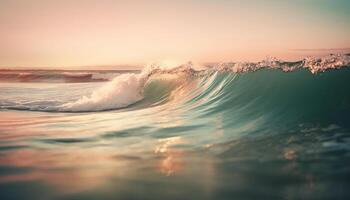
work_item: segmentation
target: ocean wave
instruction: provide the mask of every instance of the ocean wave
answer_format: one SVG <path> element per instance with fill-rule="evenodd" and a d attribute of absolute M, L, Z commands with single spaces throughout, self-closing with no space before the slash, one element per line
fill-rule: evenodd
<path fill-rule="evenodd" d="M 126 73 L 118 75 L 113 79 L 89 93 L 76 98 L 68 98 L 51 102 L 49 106 L 44 102 L 48 99 L 42 99 L 35 101 L 26 100 L 13 102 L 7 99 L 0 101 L 0 108 L 9 109 L 66 112 L 86 112 L 111 110 L 134 106 L 145 108 L 152 105 L 158 105 L 177 100 L 177 106 L 186 106 L 190 109 L 201 109 L 202 114 L 212 110 L 217 111 L 222 107 L 229 106 L 234 107 L 239 106 L 241 111 L 247 105 L 240 102 L 244 99 L 245 103 L 257 101 L 261 98 L 265 98 L 269 95 L 275 96 L 284 95 L 289 96 L 289 92 L 297 91 L 309 98 L 308 93 L 303 93 L 307 87 L 314 93 L 322 85 L 324 90 L 340 80 L 346 81 L 342 85 L 350 85 L 348 78 L 344 80 L 344 75 L 349 73 L 350 55 L 331 55 L 320 58 L 308 58 L 295 62 L 282 61 L 274 58 L 255 63 L 219 63 L 199 70 L 190 62 L 182 65 L 169 67 L 165 65 L 152 64 L 146 67 L 139 73 Z M 91 78 L 91 73 L 81 73 L 77 74 L 63 73 L 64 77 L 77 78 Z M 325 72 L 327 80 L 324 80 L 315 74 Z M 339 73 L 332 73 L 333 69 L 342 69 Z M 33 77 L 31 73 L 20 75 L 26 77 Z M 310 89 L 308 85 L 319 84 Z M 234 100 L 239 102 L 226 103 Z M 289 91 L 285 93 L 277 90 Z M 270 110 L 276 110 L 272 106 Z M 295 72 L 290 74 L 284 72 Z M 332 74 L 330 78 L 327 74 Z M 322 98 L 332 98 L 327 96 Z M 314 99 L 315 103 L 319 101 Z"/>
<path fill-rule="evenodd" d="M 109 81 L 119 74 L 113 73 L 109 73 L 108 75 L 100 73 L 80 72 L 67 72 L 45 71 L 32 71 L 28 72 L 24 71 L 2 70 L 4 71 L 0 71 L 0 82 L 57 82 L 68 83 L 91 82 L 98 82 Z"/>
<path fill-rule="evenodd" d="M 304 60 L 296 62 L 286 62 L 276 59 L 267 59 L 261 62 L 255 63 L 223 63 L 212 66 L 210 69 L 196 71 L 191 62 L 178 66 L 171 67 L 162 65 L 153 64 L 148 66 L 139 74 L 124 74 L 117 77 L 103 87 L 93 92 L 90 97 L 83 97 L 75 102 L 62 105 L 61 111 L 95 111 L 122 108 L 131 105 L 143 99 L 143 92 L 145 87 L 145 83 L 150 79 L 163 74 L 181 75 L 192 76 L 187 80 L 195 79 L 196 75 L 204 74 L 209 71 L 220 72 L 232 72 L 239 73 L 256 71 L 260 69 L 280 69 L 285 72 L 289 72 L 304 68 L 309 69 L 311 73 L 323 72 L 330 69 L 337 69 L 350 65 L 350 57 L 347 55 L 342 55 L 331 55 L 320 58 L 305 58 Z"/>

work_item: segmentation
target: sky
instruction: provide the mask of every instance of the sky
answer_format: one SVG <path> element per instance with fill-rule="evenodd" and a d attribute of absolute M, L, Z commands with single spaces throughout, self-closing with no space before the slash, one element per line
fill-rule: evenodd
<path fill-rule="evenodd" d="M 63 68 L 76 69 L 91 66 L 138 66 L 157 61 L 168 60 L 183 62 L 191 61 L 200 63 L 209 62 L 256 61 L 272 56 L 288 60 L 299 59 L 304 56 L 315 56 L 331 52 L 350 51 L 350 1 L 346 0 L 201 0 L 126 0 L 122 1 L 111 0 L 0 0 L 0 68 L 14 68 L 18 67 L 31 68 Z"/>

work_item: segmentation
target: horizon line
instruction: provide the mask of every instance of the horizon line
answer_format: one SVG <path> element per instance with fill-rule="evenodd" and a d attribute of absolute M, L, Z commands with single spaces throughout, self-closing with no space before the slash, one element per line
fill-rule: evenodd
<path fill-rule="evenodd" d="M 147 64 L 99 64 L 97 65 L 82 65 L 60 66 L 1 66 L 0 64 L 0 70 L 78 70 L 132 70 L 140 70 L 144 68 Z M 327 48 L 311 49 L 313 48 L 305 49 L 289 49 L 292 51 L 345 51 L 349 51 L 349 52 L 341 52 L 341 54 L 346 55 L 350 55 L 350 48 L 350 47 L 348 48 Z M 204 64 L 202 65 L 224 62 L 222 61 L 207 61 L 205 62 L 195 62 L 198 64 Z M 265 59 L 270 58 L 274 56 L 269 55 L 271 56 L 266 56 Z M 239 61 L 226 61 L 229 62 L 241 62 Z M 256 62 L 258 62 L 264 60 L 263 58 Z M 330 55 L 334 54 L 329 52 L 329 56 Z M 286 61 L 290 59 L 285 59 Z M 186 61 L 189 62 L 193 62 L 191 61 Z M 318 57 L 320 56 L 316 56 L 314 57 Z"/>

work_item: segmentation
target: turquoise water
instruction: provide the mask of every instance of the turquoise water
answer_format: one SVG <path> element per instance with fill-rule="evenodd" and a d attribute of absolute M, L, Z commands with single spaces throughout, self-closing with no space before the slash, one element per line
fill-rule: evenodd
<path fill-rule="evenodd" d="M 315 74 L 304 68 L 288 73 L 275 69 L 263 69 L 253 72 L 237 73 L 225 70 L 208 70 L 200 71 L 186 70 L 146 74 L 139 72 L 115 74 L 116 78 L 110 82 L 72 81 L 61 83 L 45 81 L 4 82 L 0 84 L 0 189 L 1 199 L 199 199 L 345 199 L 349 198 L 350 130 L 350 68 L 344 68 Z"/>

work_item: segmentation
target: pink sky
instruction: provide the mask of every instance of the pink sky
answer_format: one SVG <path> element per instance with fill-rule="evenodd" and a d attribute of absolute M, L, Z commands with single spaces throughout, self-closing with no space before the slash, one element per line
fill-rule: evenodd
<path fill-rule="evenodd" d="M 250 61 L 260 60 L 268 56 L 273 56 L 285 59 L 297 59 L 307 55 L 319 55 L 331 52 L 340 52 L 349 51 L 350 43 L 349 15 L 336 8 L 328 8 L 324 1 L 316 1 L 310 0 L 313 4 L 300 1 L 270 1 L 266 3 L 260 0 L 242 1 L 215 1 L 205 0 L 155 1 L 77 0 L 73 1 L 63 0 L 59 1 L 43 0 L 0 0 L 0 67 L 30 67 L 74 68 L 74 66 L 131 65 L 143 65 L 151 62 L 165 60 L 205 62 Z"/>

